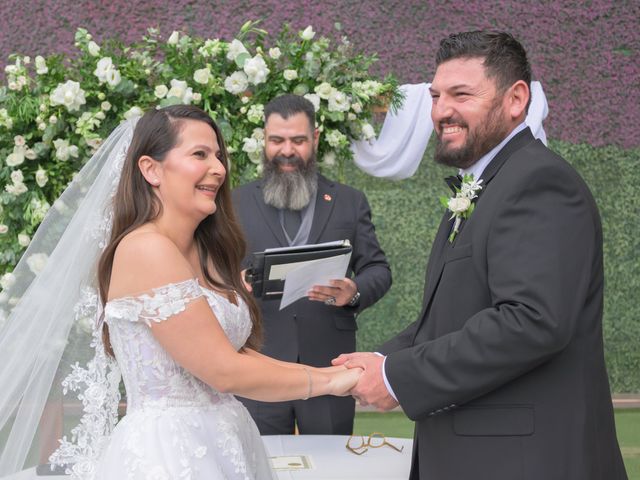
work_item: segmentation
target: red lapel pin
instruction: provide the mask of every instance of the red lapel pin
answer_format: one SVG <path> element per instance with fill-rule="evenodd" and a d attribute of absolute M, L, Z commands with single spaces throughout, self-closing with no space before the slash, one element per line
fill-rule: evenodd
<path fill-rule="evenodd" d="M 330 202 L 332 199 L 331 195 L 327 194 L 324 194 L 324 197 L 323 197 L 325 201 Z"/>

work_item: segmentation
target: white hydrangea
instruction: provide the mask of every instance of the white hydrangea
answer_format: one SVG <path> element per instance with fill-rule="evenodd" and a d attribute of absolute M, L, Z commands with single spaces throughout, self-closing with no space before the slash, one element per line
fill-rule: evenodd
<path fill-rule="evenodd" d="M 57 139 L 52 142 L 56 150 L 56 158 L 61 161 L 67 161 L 71 157 L 78 158 L 78 147 L 74 145 L 70 145 L 68 140 L 64 139 Z"/>
<path fill-rule="evenodd" d="M 240 94 L 244 92 L 248 86 L 248 78 L 244 72 L 237 71 L 225 79 L 224 86 L 227 91 L 233 94 Z"/>
<path fill-rule="evenodd" d="M 247 60 L 244 64 L 243 69 L 247 76 L 250 83 L 257 85 L 265 82 L 270 71 L 267 66 L 262 56 L 258 54 L 252 58 Z"/>
<path fill-rule="evenodd" d="M 260 104 L 256 104 L 249 107 L 247 114 L 247 118 L 250 122 L 258 124 L 264 122 L 264 105 Z"/>
<path fill-rule="evenodd" d="M 46 60 L 41 56 L 39 55 L 35 57 L 35 61 L 36 73 L 39 75 L 43 75 L 49 72 L 48 67 L 46 64 Z"/>
<path fill-rule="evenodd" d="M 328 130 L 326 134 L 326 138 L 327 142 L 330 146 L 335 148 L 340 146 L 347 143 L 347 138 L 344 134 L 337 130 Z"/>
<path fill-rule="evenodd" d="M 211 71 L 208 66 L 204 68 L 200 69 L 199 69 L 194 72 L 193 77 L 195 82 L 205 85 L 210 81 L 211 77 Z"/>
<path fill-rule="evenodd" d="M 233 61 L 242 53 L 249 53 L 241 41 L 235 39 L 228 45 L 228 49 L 226 57 L 228 60 Z"/>
<path fill-rule="evenodd" d="M 48 260 L 48 256 L 43 253 L 36 253 L 29 256 L 26 261 L 29 268 L 35 275 L 38 275 L 45 267 Z"/>
<path fill-rule="evenodd" d="M 167 94 L 167 98 L 173 97 L 177 98 L 184 104 L 190 104 L 193 98 L 193 92 L 192 88 L 188 86 L 187 82 L 182 80 L 172 79 L 170 83 L 171 87 Z"/>
<path fill-rule="evenodd" d="M 50 101 L 52 106 L 61 105 L 65 106 L 69 112 L 80 110 L 80 107 L 86 103 L 85 96 L 85 91 L 81 89 L 79 83 L 68 79 L 64 84 L 59 84 L 50 95 Z"/>
<path fill-rule="evenodd" d="M 348 96 L 344 93 L 334 88 L 333 88 L 329 96 L 328 101 L 328 107 L 329 111 L 338 112 L 345 112 L 349 110 L 350 106 L 350 102 Z"/>
<path fill-rule="evenodd" d="M 38 167 L 40 168 L 36 171 L 35 178 L 37 185 L 42 188 L 43 187 L 48 183 L 48 176 L 46 171 L 40 167 Z"/>
<path fill-rule="evenodd" d="M 315 87 L 314 90 L 318 95 L 319 97 L 323 99 L 328 100 L 330 96 L 334 89 L 333 88 L 329 83 L 325 82 L 323 82 Z"/>

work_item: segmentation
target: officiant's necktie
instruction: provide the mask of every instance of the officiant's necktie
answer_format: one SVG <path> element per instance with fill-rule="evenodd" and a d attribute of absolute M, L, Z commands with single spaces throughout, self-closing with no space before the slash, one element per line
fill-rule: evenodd
<path fill-rule="evenodd" d="M 460 190 L 462 183 L 463 179 L 461 175 L 455 175 L 457 176 L 453 176 L 445 177 L 445 181 L 451 190 L 454 194 L 458 192 Z"/>

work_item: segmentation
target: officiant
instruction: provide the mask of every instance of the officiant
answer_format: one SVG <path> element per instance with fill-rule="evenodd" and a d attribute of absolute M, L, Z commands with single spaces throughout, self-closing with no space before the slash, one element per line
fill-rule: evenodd
<path fill-rule="evenodd" d="M 390 267 L 377 239 L 369 205 L 363 192 L 330 180 L 318 173 L 316 158 L 319 137 L 313 103 L 301 96 L 287 94 L 275 98 L 265 106 L 263 174 L 261 179 L 239 187 L 233 191 L 234 206 L 248 245 L 244 266 L 250 265 L 251 253 L 271 248 L 311 244 L 348 239 L 353 248 L 346 278 L 332 280 L 330 285 L 316 285 L 308 292 L 308 296 L 281 310 L 279 300 L 257 299 L 263 315 L 264 341 L 262 353 L 276 359 L 322 367 L 331 366 L 331 360 L 341 353 L 354 351 L 356 346 L 357 314 L 380 299 L 392 285 Z M 327 434 L 348 435 L 352 433 L 356 402 L 350 397 L 335 397 L 325 396 L 306 400 L 272 403 L 241 399 L 253 417 L 262 435 L 293 434 L 296 425 L 300 434 Z"/>

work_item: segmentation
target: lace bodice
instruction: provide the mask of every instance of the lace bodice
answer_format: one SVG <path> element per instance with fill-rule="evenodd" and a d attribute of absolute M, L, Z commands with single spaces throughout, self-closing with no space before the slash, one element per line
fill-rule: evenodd
<path fill-rule="evenodd" d="M 155 289 L 151 293 L 110 300 L 105 307 L 105 320 L 108 324 L 111 344 L 121 370 L 127 393 L 127 410 L 129 414 L 139 408 L 160 407 L 201 407 L 218 403 L 232 395 L 219 393 L 195 377 L 176 363 L 155 339 L 149 327 L 153 322 L 161 322 L 185 310 L 190 302 L 204 296 L 233 346 L 238 349 L 246 342 L 251 330 L 251 321 L 247 305 L 238 297 L 239 306 L 231 303 L 225 296 L 200 286 L 195 278 Z"/>

